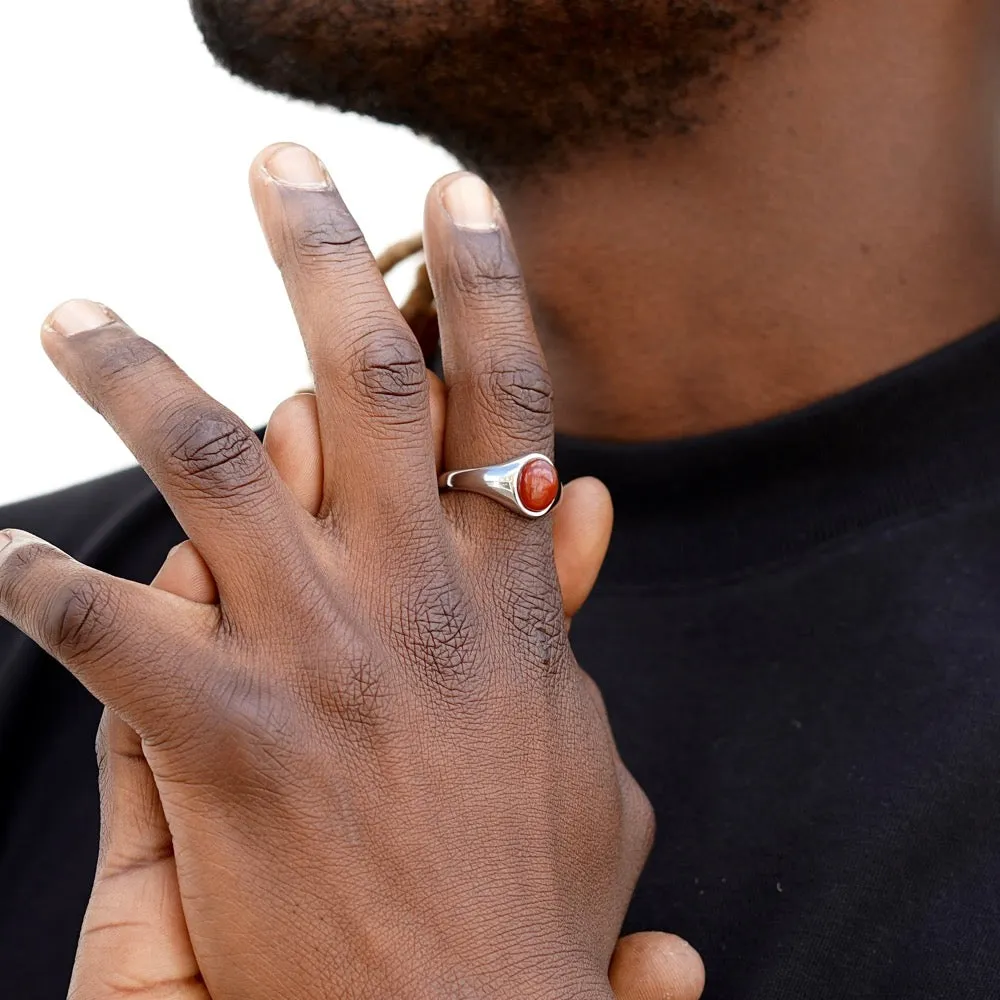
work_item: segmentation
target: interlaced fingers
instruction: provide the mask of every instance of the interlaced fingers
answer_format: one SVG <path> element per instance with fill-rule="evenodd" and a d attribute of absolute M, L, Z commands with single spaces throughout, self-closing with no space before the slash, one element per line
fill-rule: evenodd
<path fill-rule="evenodd" d="M 437 352 L 439 331 L 436 306 L 426 264 L 421 262 L 411 293 L 400 309 L 421 347 L 426 361 L 429 365 Z M 399 264 L 423 251 L 423 234 L 417 234 L 392 245 L 376 258 L 378 267 L 384 277 Z"/>

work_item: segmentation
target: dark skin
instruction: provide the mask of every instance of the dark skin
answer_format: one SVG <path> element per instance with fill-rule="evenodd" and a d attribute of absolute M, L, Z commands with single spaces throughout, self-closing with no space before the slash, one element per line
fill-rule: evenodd
<path fill-rule="evenodd" d="M 902 18 L 896 0 L 817 0 L 809 4 L 714 3 L 706 20 L 688 17 L 707 5 L 678 3 L 516 5 L 494 4 L 358 4 L 220 0 L 195 6 L 212 48 L 236 70 L 264 84 L 405 123 L 436 138 L 493 182 L 506 208 L 559 404 L 559 427 L 570 432 L 633 439 L 699 433 L 757 420 L 846 388 L 954 339 L 999 312 L 988 111 L 994 91 L 993 5 L 985 0 L 915 0 Z"/>
<path fill-rule="evenodd" d="M 71 992 L 72 1000 L 116 1000 L 126 983 L 130 1000 L 160 1000 L 164 981 L 173 984 L 170 1000 L 203 1000 L 208 996 L 184 917 L 171 836 L 153 774 L 143 752 L 141 738 L 116 715 L 106 711 L 100 728 L 98 758 L 101 772 L 102 846 L 94 887 L 83 925 Z M 567 624 L 585 601 L 599 570 L 611 530 L 610 501 L 603 486 L 592 478 L 582 478 L 567 484 L 553 516 L 553 550 Z M 643 932 L 619 940 L 608 975 L 617 1000 L 698 1000 L 705 979 L 701 959 L 687 943 L 670 934 Z M 323 502 L 323 471 L 321 437 L 315 394 L 300 392 L 280 405 L 269 422 L 263 445 L 277 472 L 305 510 L 316 516 Z M 218 603 L 217 582 L 190 540 L 173 549 L 151 586 L 205 605 Z M 430 373 L 431 418 L 439 459 L 443 444 L 445 397 L 443 384 Z"/>
<path fill-rule="evenodd" d="M 814 0 L 784 4 L 739 0 L 708 4 L 687 0 L 421 0 L 198 0 L 193 6 L 211 47 L 223 64 L 261 84 L 410 125 L 440 141 L 494 185 L 511 226 L 556 392 L 558 427 L 567 433 L 628 440 L 694 435 L 752 422 L 805 405 L 913 360 L 1000 314 L 999 253 L 996 236 L 994 107 L 999 60 L 995 0 L 912 0 L 903 9 L 896 0 Z M 678 135 L 677 108 L 688 108 L 691 128 Z M 643 55 L 644 76 L 636 77 L 633 50 Z"/>
<path fill-rule="evenodd" d="M 170 1000 L 204 1000 L 208 995 L 184 916 L 171 835 L 153 773 L 148 764 L 139 735 L 114 713 L 106 711 L 99 732 L 98 757 L 101 775 L 101 849 L 94 886 L 84 920 L 71 989 L 72 1000 L 114 1000 L 123 993 L 134 1000 L 161 998 L 163 983 L 172 983 Z M 601 482 L 587 477 L 567 483 L 552 516 L 554 561 L 568 627 L 595 582 L 610 536 L 612 518 L 610 497 Z M 622 937 L 615 949 L 608 975 L 617 1000 L 698 1000 L 705 979 L 701 959 L 688 943 L 668 933 L 644 932 Z M 268 423 L 263 446 L 276 472 L 303 508 L 315 517 L 322 508 L 324 489 L 322 437 L 315 394 L 303 391 L 281 403 Z M 172 550 L 151 586 L 189 600 L 211 605 L 219 601 L 217 581 L 190 540 Z M 445 384 L 428 372 L 430 411 L 438 470 L 442 462 L 446 400 Z M 602 703 L 596 687 L 591 694 Z"/>
<path fill-rule="evenodd" d="M 649 804 L 617 756 L 599 698 L 571 657 L 549 521 L 528 522 L 479 497 L 437 494 L 437 457 L 431 391 L 417 343 L 396 310 L 353 221 L 323 170 L 300 149 L 267 150 L 253 172 L 258 210 L 296 311 L 313 366 L 324 475 L 316 516 L 289 489 L 250 430 L 190 382 L 162 353 L 93 303 L 68 303 L 49 317 L 42 340 L 57 367 L 128 443 L 173 507 L 217 585 L 217 602 L 205 605 L 98 574 L 21 532 L 0 533 L 0 610 L 76 674 L 139 738 L 160 802 L 105 796 L 105 808 L 161 809 L 172 839 L 172 862 L 196 970 L 139 987 L 215 997 L 428 996 L 611 997 L 608 968 L 620 922 L 653 835 Z M 443 462 L 460 467 L 481 463 L 487 448 L 504 454 L 552 448 L 548 382 L 503 216 L 479 180 L 462 174 L 439 184 L 428 198 L 426 246 L 439 306 L 448 390 Z M 137 993 L 131 967 L 75 985 L 78 997 Z M 105 728 L 107 750 L 139 767 L 139 755 L 115 746 Z M 116 857 L 109 817 L 102 864 Z M 106 781 L 126 791 L 129 781 L 105 769 Z"/>

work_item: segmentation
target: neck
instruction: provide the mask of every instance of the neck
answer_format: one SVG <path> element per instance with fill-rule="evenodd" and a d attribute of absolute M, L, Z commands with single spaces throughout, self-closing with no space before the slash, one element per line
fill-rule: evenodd
<path fill-rule="evenodd" d="M 754 422 L 847 389 L 942 346 L 1000 314 L 1000 244 L 995 233 L 993 58 L 991 0 L 908 0 L 904 16 L 897 0 L 817 0 L 810 14 L 786 23 L 779 47 L 739 64 L 717 92 L 719 111 L 693 135 L 665 138 L 639 151 L 598 153 L 574 171 L 500 191 L 526 276 L 539 331 L 556 385 L 558 428 L 565 433 L 612 439 L 647 439 L 691 435 Z"/>

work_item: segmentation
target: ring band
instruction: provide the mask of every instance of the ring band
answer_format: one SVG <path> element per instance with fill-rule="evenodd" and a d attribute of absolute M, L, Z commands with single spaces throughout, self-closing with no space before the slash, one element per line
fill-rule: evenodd
<path fill-rule="evenodd" d="M 491 498 L 511 510 L 527 518 L 540 518 L 550 512 L 560 499 L 561 487 L 553 462 L 543 453 L 531 453 L 499 465 L 446 472 L 439 477 L 439 487 L 441 491 L 459 490 L 477 493 Z"/>

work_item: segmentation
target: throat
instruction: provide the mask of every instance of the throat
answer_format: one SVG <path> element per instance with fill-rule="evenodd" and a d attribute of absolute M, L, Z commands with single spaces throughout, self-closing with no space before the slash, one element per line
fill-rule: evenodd
<path fill-rule="evenodd" d="M 559 431 L 575 435 L 616 440 L 648 440 L 696 435 L 756 422 L 849 389 L 933 351 L 1000 315 L 1000 243 L 997 239 L 993 107 L 997 48 L 972 3 L 915 1 L 902 20 L 895 0 L 816 5 L 812 16 L 789 26 L 780 46 L 763 58 L 742 64 L 721 89 L 719 118 L 689 135 L 664 137 L 627 150 L 593 155 L 568 170 L 500 191 L 525 271 L 539 332 L 555 382 Z"/>

